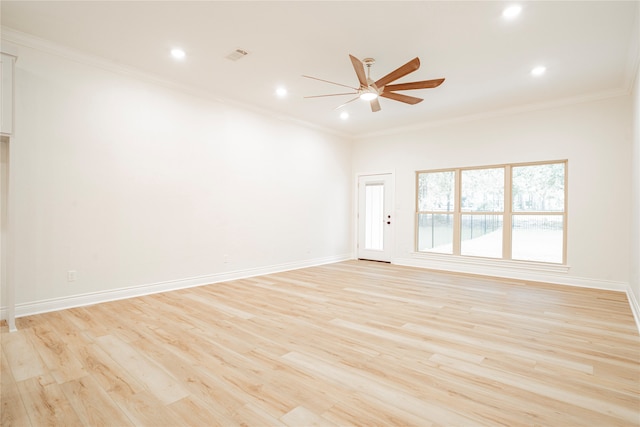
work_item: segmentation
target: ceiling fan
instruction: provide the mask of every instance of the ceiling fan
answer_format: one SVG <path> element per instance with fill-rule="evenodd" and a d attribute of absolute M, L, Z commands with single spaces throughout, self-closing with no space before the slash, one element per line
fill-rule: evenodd
<path fill-rule="evenodd" d="M 370 102 L 372 112 L 376 112 L 381 110 L 378 97 L 382 97 L 413 105 L 423 101 L 423 99 L 395 92 L 400 91 L 418 89 L 425 89 L 438 87 L 445 80 L 444 78 L 395 84 L 389 84 L 417 70 L 420 66 L 420 59 L 417 57 L 374 82 L 369 76 L 371 67 L 376 61 L 372 58 L 366 58 L 362 61 L 352 55 L 349 55 L 360 85 L 358 88 L 305 75 L 303 77 L 320 81 L 352 89 L 354 92 L 309 96 L 303 98 L 314 98 L 334 96 L 353 95 L 357 95 L 356 97 L 336 107 L 338 109 L 360 98 Z M 365 65 L 368 71 L 365 74 Z"/>

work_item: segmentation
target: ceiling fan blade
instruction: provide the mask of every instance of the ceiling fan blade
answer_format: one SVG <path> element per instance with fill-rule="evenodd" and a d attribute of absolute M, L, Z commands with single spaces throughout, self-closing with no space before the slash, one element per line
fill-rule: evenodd
<path fill-rule="evenodd" d="M 357 91 L 359 89 L 357 88 L 356 88 L 338 83 L 333 82 L 326 80 L 310 76 L 304 75 L 301 76 L 303 77 L 320 81 L 336 85 L 349 88 Z"/>
<path fill-rule="evenodd" d="M 384 91 L 397 91 L 417 89 L 424 89 L 433 88 L 437 87 L 444 82 L 444 78 L 439 79 L 420 81 L 389 85 L 385 86 Z"/>
<path fill-rule="evenodd" d="M 413 105 L 423 101 L 423 99 L 402 94 L 400 94 L 392 92 L 384 92 L 379 95 L 381 96 L 390 99 Z"/>
<path fill-rule="evenodd" d="M 342 104 L 335 108 L 335 110 L 337 110 L 354 101 L 360 98 L 359 97 L 359 96 L 356 97 Z"/>
<path fill-rule="evenodd" d="M 381 110 L 381 107 L 379 102 L 379 98 L 376 98 L 370 101 L 370 103 L 372 112 L 376 112 Z"/>
<path fill-rule="evenodd" d="M 357 92 L 351 92 L 347 93 L 344 93 L 328 94 L 323 95 L 307 96 L 302 97 L 306 99 L 309 98 L 318 98 L 323 97 L 340 96 L 357 94 Z"/>
<path fill-rule="evenodd" d="M 361 87 L 368 87 L 368 84 L 364 67 L 363 63 L 357 58 L 350 54 L 349 56 L 359 81 Z"/>
<path fill-rule="evenodd" d="M 418 57 L 417 57 L 403 65 L 380 79 L 375 82 L 376 86 L 379 87 L 385 86 L 388 83 L 390 83 L 406 75 L 417 70 L 420 66 L 420 61 Z"/>

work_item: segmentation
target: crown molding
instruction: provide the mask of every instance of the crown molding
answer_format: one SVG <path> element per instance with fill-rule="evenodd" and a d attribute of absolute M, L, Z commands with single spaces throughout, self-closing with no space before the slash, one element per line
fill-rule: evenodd
<path fill-rule="evenodd" d="M 492 110 L 480 113 L 467 115 L 446 119 L 435 120 L 420 124 L 393 128 L 382 131 L 356 135 L 353 140 L 359 140 L 382 136 L 399 135 L 397 134 L 417 131 L 430 128 L 434 128 L 463 123 L 494 118 L 500 118 L 529 112 L 546 110 L 585 103 L 626 96 L 630 96 L 631 88 L 623 88 L 610 91 L 607 91 L 576 97 L 563 98 L 548 102 L 528 104 L 509 108 Z"/>
<path fill-rule="evenodd" d="M 633 91 L 634 86 L 640 82 L 636 82 L 640 65 L 640 2 L 636 6 L 636 11 L 627 57 L 627 65 L 624 70 L 623 85 L 618 89 L 594 93 L 576 97 L 563 98 L 548 102 L 528 104 L 510 108 L 490 110 L 482 113 L 466 115 L 447 119 L 434 120 L 416 125 L 395 127 L 381 131 L 360 134 L 353 136 L 354 140 L 359 140 L 381 136 L 396 135 L 402 133 L 416 131 L 429 128 L 433 128 L 491 118 L 497 118 L 529 112 L 556 108 L 565 106 L 574 105 L 630 95 Z"/>
<path fill-rule="evenodd" d="M 256 113 L 275 120 L 287 122 L 352 141 L 357 141 L 382 136 L 388 136 L 428 129 L 493 118 L 505 117 L 528 112 L 537 111 L 625 96 L 632 92 L 640 63 L 640 8 L 639 5 L 629 49 L 624 76 L 624 82 L 621 88 L 613 90 L 559 99 L 548 102 L 534 103 L 501 109 L 496 109 L 478 113 L 443 119 L 428 120 L 423 123 L 389 128 L 381 131 L 358 133 L 345 132 L 319 125 L 253 105 L 227 98 L 195 86 L 164 79 L 152 74 L 118 64 L 101 57 L 76 50 L 39 37 L 3 26 L 1 29 L 2 47 L 5 48 L 6 42 L 51 54 L 86 65 L 140 80 L 205 100 Z M 10 48 L 13 52 L 16 48 Z"/>
<path fill-rule="evenodd" d="M 156 75 L 142 71 L 132 67 L 123 66 L 96 55 L 92 55 L 30 34 L 21 32 L 8 27 L 3 26 L 0 31 L 3 50 L 6 44 L 18 57 L 20 46 L 56 56 L 85 65 L 146 82 L 158 86 L 186 94 L 208 102 L 212 102 L 247 111 L 276 120 L 291 123 L 303 127 L 349 140 L 351 140 L 352 135 L 286 115 L 253 105 L 234 100 L 195 86 L 161 78 Z"/>

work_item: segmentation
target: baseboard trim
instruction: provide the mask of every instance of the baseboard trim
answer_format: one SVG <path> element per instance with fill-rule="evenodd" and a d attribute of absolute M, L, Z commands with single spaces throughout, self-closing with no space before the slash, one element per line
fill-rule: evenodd
<path fill-rule="evenodd" d="M 201 286 L 223 282 L 328 264 L 354 259 L 353 253 L 342 255 L 234 271 L 128 287 L 119 289 L 17 304 L 15 310 L 16 318 L 77 307 L 86 306 L 107 302 L 193 287 Z M 475 263 L 472 269 L 467 265 L 458 265 L 450 261 L 446 266 L 439 262 L 434 263 L 424 259 L 406 258 L 395 258 L 392 264 L 414 267 L 433 269 L 456 273 L 473 274 L 519 280 L 523 280 L 625 292 L 639 332 L 640 332 L 640 303 L 628 283 L 565 276 L 543 271 L 534 272 L 530 269 L 504 268 L 479 268 Z M 6 319 L 7 307 L 0 307 L 0 320 Z"/>
<path fill-rule="evenodd" d="M 513 263 L 502 265 L 496 262 L 478 262 L 463 260 L 444 260 L 439 258 L 407 257 L 394 258 L 393 263 L 399 265 L 446 271 L 456 273 L 472 274 L 518 280 L 522 280 L 547 283 L 626 292 L 629 284 L 622 282 L 578 277 L 567 274 L 570 267 L 541 264 L 537 266 L 532 263 Z"/>
<path fill-rule="evenodd" d="M 456 273 L 470 274 L 517 280 L 522 280 L 588 288 L 625 292 L 639 333 L 640 333 L 640 302 L 628 283 L 606 280 L 576 277 L 568 275 L 569 267 L 550 267 L 542 264 L 539 269 L 531 264 L 524 263 L 521 265 L 517 263 L 508 266 L 501 266 L 497 263 L 484 264 L 480 262 L 470 262 L 454 260 L 442 260 L 438 258 L 429 258 L 418 257 L 414 258 L 396 258 L 391 262 L 398 265 L 430 269 Z"/>
<path fill-rule="evenodd" d="M 49 312 L 119 300 L 170 291 L 218 283 L 228 281 L 305 268 L 344 261 L 352 259 L 352 254 L 334 256 L 314 259 L 246 269 L 234 271 L 147 284 L 112 290 L 96 292 L 18 304 L 15 308 L 15 314 L 16 318 Z M 0 319 L 5 319 L 7 314 L 7 308 L 3 306 L 0 310 Z"/>
<path fill-rule="evenodd" d="M 626 292 L 627 296 L 636 324 L 639 334 L 640 332 L 640 304 L 636 296 L 631 287 L 632 286 L 627 286 Z"/>

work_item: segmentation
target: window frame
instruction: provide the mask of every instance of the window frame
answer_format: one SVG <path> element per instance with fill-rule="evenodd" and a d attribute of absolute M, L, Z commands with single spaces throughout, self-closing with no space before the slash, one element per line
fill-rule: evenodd
<path fill-rule="evenodd" d="M 448 168 L 421 170 L 415 171 L 415 205 L 414 228 L 414 250 L 420 254 L 434 254 L 446 256 L 459 256 L 463 257 L 538 263 L 545 264 L 567 266 L 568 196 L 568 159 L 558 160 L 542 161 Z M 452 213 L 454 223 L 452 253 L 419 250 L 419 221 L 420 215 L 429 214 L 442 214 L 442 211 L 419 211 L 420 205 L 419 183 L 421 173 L 454 172 L 454 210 L 446 213 Z M 564 164 L 564 202 L 563 211 L 514 211 L 513 206 L 513 191 L 512 180 L 514 167 L 545 165 Z M 563 225 L 562 230 L 562 262 L 512 259 L 512 245 L 513 223 L 514 216 L 536 216 L 534 215 L 561 216 Z M 471 170 L 491 169 L 504 168 L 504 208 L 502 212 L 462 211 L 461 207 L 462 185 L 462 171 Z M 462 215 L 502 215 L 503 220 L 502 241 L 502 257 L 498 258 L 494 257 L 474 255 L 465 255 L 461 254 L 462 240 Z"/>
<path fill-rule="evenodd" d="M 460 215 L 456 216 L 456 211 L 459 215 L 460 206 L 459 199 L 459 193 L 460 189 L 458 184 L 459 180 L 458 173 L 453 169 L 434 169 L 436 170 L 422 171 L 416 171 L 415 188 L 415 202 L 416 210 L 414 232 L 415 250 L 420 253 L 435 253 L 445 255 L 450 255 L 455 254 L 456 248 L 455 249 L 456 241 L 456 231 L 457 227 L 454 226 L 452 240 L 453 238 L 453 246 L 452 253 L 418 251 L 419 237 L 419 218 L 420 214 L 439 214 L 452 215 L 454 224 L 458 223 L 457 222 Z M 450 172 L 454 172 L 454 196 L 453 211 L 440 211 L 436 210 L 424 211 L 419 211 L 419 174 L 424 172 L 433 173 Z"/>

